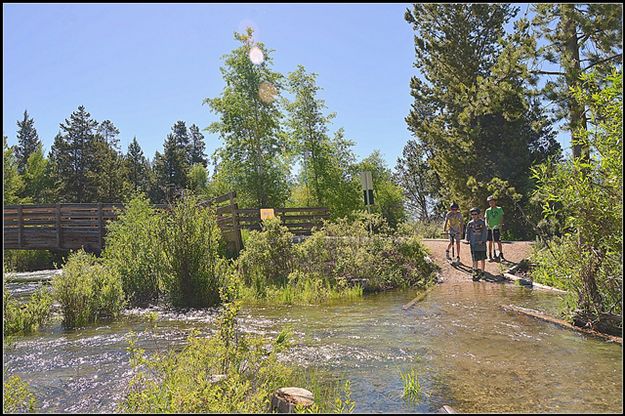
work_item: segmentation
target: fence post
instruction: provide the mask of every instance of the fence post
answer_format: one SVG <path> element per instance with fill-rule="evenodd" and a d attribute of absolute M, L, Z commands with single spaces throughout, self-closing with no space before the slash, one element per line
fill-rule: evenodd
<path fill-rule="evenodd" d="M 22 207 L 20 204 L 18 207 L 18 248 L 22 248 L 23 221 L 23 214 Z"/>
<path fill-rule="evenodd" d="M 232 211 L 232 221 L 233 229 L 235 244 L 235 248 L 238 255 L 242 248 L 242 237 L 238 217 L 238 205 L 235 200 L 236 193 L 232 192 L 230 194 L 230 204 Z"/>
<path fill-rule="evenodd" d="M 98 238 L 99 250 L 101 251 L 103 247 L 103 217 L 102 206 L 102 202 L 98 202 L 98 214 L 99 240 Z"/>
<path fill-rule="evenodd" d="M 57 237 L 57 248 L 60 249 L 62 248 L 62 238 L 61 217 L 61 204 L 57 202 L 56 207 L 56 217 Z"/>

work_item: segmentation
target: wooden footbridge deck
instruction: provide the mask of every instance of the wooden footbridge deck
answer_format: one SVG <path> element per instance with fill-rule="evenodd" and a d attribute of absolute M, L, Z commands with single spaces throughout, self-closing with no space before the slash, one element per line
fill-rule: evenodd
<path fill-rule="evenodd" d="M 89 251 L 99 251 L 105 246 L 106 226 L 109 221 L 113 221 L 124 208 L 123 204 L 103 203 L 60 203 L 56 204 L 21 205 L 8 205 L 3 207 L 3 248 L 8 249 L 41 249 L 62 250 L 83 248 Z M 202 202 L 202 206 L 212 206 L 216 211 L 218 224 L 225 238 L 238 253 L 242 247 L 241 229 L 259 230 L 261 226 L 260 209 L 239 209 L 236 200 L 236 193 L 233 192 Z M 319 207 L 304 207 L 300 208 L 274 208 L 275 214 L 294 235 L 309 235 L 313 226 L 321 226 L 322 220 L 329 217 L 328 209 Z M 168 205 L 154 205 L 158 209 L 168 209 Z"/>

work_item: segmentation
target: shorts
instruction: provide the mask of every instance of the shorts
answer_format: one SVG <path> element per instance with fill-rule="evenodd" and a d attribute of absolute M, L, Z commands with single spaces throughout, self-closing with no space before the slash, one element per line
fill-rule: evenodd
<path fill-rule="evenodd" d="M 477 251 L 471 250 L 472 260 L 474 261 L 485 260 L 486 258 L 486 251 Z"/>
<path fill-rule="evenodd" d="M 461 239 L 461 233 L 459 232 L 450 230 L 449 233 L 449 240 L 452 244 L 454 241 L 459 242 Z"/>
<path fill-rule="evenodd" d="M 493 241 L 493 238 L 495 242 L 500 242 L 500 230 L 498 229 L 492 229 L 494 230 L 488 229 L 487 241 Z"/>

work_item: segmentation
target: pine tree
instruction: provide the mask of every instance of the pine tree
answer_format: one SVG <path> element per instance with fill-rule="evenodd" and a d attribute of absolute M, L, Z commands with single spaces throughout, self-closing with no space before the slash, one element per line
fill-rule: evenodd
<path fill-rule="evenodd" d="M 99 124 L 97 131 L 98 140 L 94 143 L 96 155 L 96 170 L 97 194 L 96 198 L 98 202 L 120 202 L 124 199 L 125 179 L 125 166 L 122 154 L 119 148 L 119 131 L 115 125 L 108 119 Z"/>
<path fill-rule="evenodd" d="M 445 203 L 455 201 L 465 210 L 472 206 L 483 206 L 487 195 L 493 193 L 510 194 L 507 219 L 515 220 L 506 223 L 516 236 L 531 237 L 531 231 L 515 213 L 517 201 L 522 207 L 528 200 L 518 201 L 518 195 L 527 195 L 532 183 L 528 180 L 530 167 L 543 159 L 546 154 L 558 154 L 559 147 L 539 106 L 528 98 L 528 71 L 522 60 L 527 46 L 521 33 L 505 36 L 504 25 L 514 17 L 518 10 L 506 4 L 415 4 L 412 12 L 407 10 L 405 18 L 415 29 L 416 66 L 423 78 L 413 77 L 411 81 L 411 93 L 414 98 L 412 109 L 406 120 L 410 130 L 428 155 L 428 163 L 442 181 L 441 193 Z"/>
<path fill-rule="evenodd" d="M 172 128 L 172 133 L 168 134 L 164 144 L 163 153 L 156 152 L 154 160 L 154 169 L 156 177 L 156 188 L 157 186 L 160 201 L 170 200 L 181 193 L 187 186 L 187 176 L 190 168 L 189 161 L 189 144 L 187 132 L 183 122 L 179 121 Z"/>
<path fill-rule="evenodd" d="M 24 112 L 24 117 L 22 121 L 17 121 L 18 130 L 17 135 L 18 143 L 15 155 L 17 159 L 19 173 L 23 173 L 29 157 L 42 143 L 39 138 L 36 130 L 34 126 L 34 120 L 30 118 L 26 110 Z"/>
<path fill-rule="evenodd" d="M 194 124 L 189 128 L 190 144 L 190 156 L 189 161 L 191 165 L 197 164 L 201 164 L 205 169 L 207 166 L 208 160 L 205 153 L 205 146 L 204 137 L 197 126 Z"/>
<path fill-rule="evenodd" d="M 8 146 L 7 137 L 3 135 L 3 204 L 7 205 L 12 204 L 20 203 L 20 198 L 19 196 L 23 189 L 24 184 L 17 167 L 17 159 L 16 159 L 13 146 Z"/>
<path fill-rule="evenodd" d="M 149 162 L 145 156 L 135 136 L 129 145 L 125 158 L 127 178 L 134 192 L 142 192 L 147 194 L 149 191 L 149 181 L 150 167 Z"/>
<path fill-rule="evenodd" d="M 97 147 L 98 137 L 97 132 L 98 122 L 92 119 L 90 114 L 85 110 L 84 106 L 79 106 L 64 123 L 60 124 L 61 132 L 56 137 L 50 153 L 50 159 L 53 164 L 55 180 L 58 186 L 61 201 L 68 202 L 97 202 L 98 188 L 97 176 L 98 172 Z"/>
<path fill-rule="evenodd" d="M 579 130 L 587 130 L 587 118 L 584 106 L 576 100 L 571 91 L 581 86 L 580 76 L 592 70 L 602 74 L 608 74 L 614 65 L 622 65 L 622 26 L 623 4 L 552 4 L 547 3 L 533 5 L 535 16 L 531 24 L 537 31 L 536 38 L 544 38 L 548 43 L 537 50 L 537 62 L 544 61 L 559 65 L 562 70 L 556 71 L 539 69 L 534 71 L 535 75 L 556 76 L 555 81 L 549 78 L 542 91 L 548 99 L 556 103 L 554 114 L 556 119 L 568 118 L 568 128 L 573 134 Z M 573 157 L 589 160 L 589 147 L 573 138 Z"/>

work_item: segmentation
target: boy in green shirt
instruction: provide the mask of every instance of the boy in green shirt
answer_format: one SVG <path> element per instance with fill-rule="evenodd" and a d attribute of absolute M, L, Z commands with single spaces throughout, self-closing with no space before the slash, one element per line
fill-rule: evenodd
<path fill-rule="evenodd" d="M 490 207 L 485 212 L 485 218 L 488 231 L 487 239 L 488 241 L 489 261 L 491 262 L 495 260 L 495 259 L 499 261 L 503 260 L 502 245 L 500 239 L 500 231 L 504 224 L 504 212 L 502 208 L 496 205 L 496 198 L 492 195 L 487 198 L 487 201 Z M 493 240 L 498 244 L 499 254 L 493 258 L 492 254 L 493 244 Z"/>

